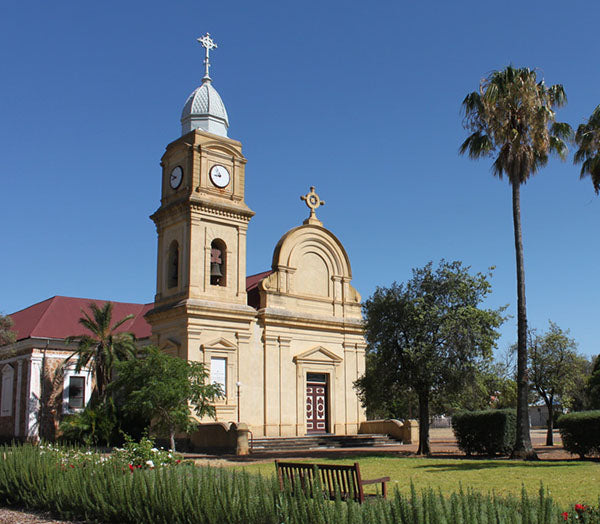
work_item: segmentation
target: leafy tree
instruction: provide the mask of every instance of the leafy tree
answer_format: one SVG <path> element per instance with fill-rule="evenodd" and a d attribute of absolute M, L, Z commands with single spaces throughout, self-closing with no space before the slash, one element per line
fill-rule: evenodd
<path fill-rule="evenodd" d="M 369 364 L 367 371 L 371 376 L 365 376 L 356 383 L 357 388 L 371 387 L 382 396 L 387 392 L 412 391 L 417 395 L 420 427 L 418 454 L 430 454 L 429 429 L 430 405 L 432 397 L 460 387 L 462 380 L 480 360 L 490 358 L 492 349 L 498 336 L 496 329 L 503 321 L 501 310 L 480 309 L 479 305 L 492 290 L 487 275 L 479 273 L 473 275 L 459 262 L 441 262 L 436 270 L 430 262 L 425 267 L 413 270 L 413 277 L 405 284 L 394 283 L 388 288 L 378 287 L 375 292 L 363 305 Z"/>
<path fill-rule="evenodd" d="M 577 363 L 577 344 L 571 337 L 556 324 L 550 321 L 548 332 L 538 335 L 530 329 L 529 358 L 532 387 L 544 402 L 548 411 L 546 446 L 553 446 L 554 405 L 556 400 L 562 400 L 574 383 L 579 370 Z"/>
<path fill-rule="evenodd" d="M 149 346 L 136 360 L 124 361 L 117 364 L 117 378 L 111 386 L 121 398 L 123 411 L 127 415 L 144 416 L 151 420 L 153 429 L 159 434 L 169 435 L 171 449 L 175 451 L 175 433 L 179 431 L 190 432 L 198 423 L 191 414 L 190 406 L 198 417 L 215 416 L 215 410 L 211 403 L 223 393 L 219 384 L 207 384 L 208 374 L 202 363 L 185 360 L 165 354 L 155 347 Z"/>
<path fill-rule="evenodd" d="M 0 314 L 0 346 L 8 344 L 14 342 L 16 338 L 16 334 L 11 330 L 13 323 L 11 316 Z"/>
<path fill-rule="evenodd" d="M 579 124 L 575 137 L 575 142 L 579 147 L 574 156 L 574 163 L 582 163 L 580 174 L 580 179 L 590 175 L 596 195 L 600 193 L 600 105 L 595 108 L 586 124 Z"/>
<path fill-rule="evenodd" d="M 465 410 L 472 411 L 494 408 L 495 409 L 512 408 L 516 407 L 516 384 L 514 380 L 503 375 L 502 368 L 498 363 L 494 363 L 484 360 L 474 365 L 470 374 L 464 377 L 462 381 L 463 385 L 458 391 L 442 395 L 439 401 L 444 407 L 443 412 L 447 414 Z"/>
<path fill-rule="evenodd" d="M 83 316 L 77 321 L 91 333 L 72 336 L 64 340 L 68 343 L 77 343 L 77 349 L 67 360 L 67 362 L 77 356 L 76 372 L 91 365 L 95 381 L 94 389 L 92 393 L 93 403 L 104 401 L 106 388 L 112 377 L 113 368 L 117 362 L 135 358 L 136 353 L 135 338 L 131 332 L 117 332 L 118 328 L 134 316 L 128 315 L 112 325 L 112 316 L 113 306 L 112 302 L 107 302 L 101 307 L 94 303 L 89 304 L 92 315 L 82 309 Z"/>
<path fill-rule="evenodd" d="M 413 390 L 397 384 L 389 384 L 389 389 L 384 389 L 380 387 L 380 380 L 377 369 L 378 363 L 376 353 L 371 352 L 367 352 L 366 357 L 365 370 L 365 374 L 355 382 L 355 387 L 362 405 L 366 408 L 368 419 L 410 419 L 414 418 L 418 400 Z"/>
<path fill-rule="evenodd" d="M 574 374 L 574 379 L 562 397 L 562 406 L 569 411 L 582 411 L 592 409 L 588 386 L 592 371 L 593 365 L 585 356 L 578 355 L 575 362 L 575 366 L 576 370 Z"/>
<path fill-rule="evenodd" d="M 600 409 L 600 354 L 595 358 L 591 374 L 587 380 L 586 387 L 586 391 L 589 401 L 589 409 Z"/>
<path fill-rule="evenodd" d="M 501 71 L 494 71 L 481 81 L 479 91 L 468 94 L 462 104 L 465 115 L 464 126 L 472 133 L 460 147 L 460 154 L 468 154 L 470 158 L 493 157 L 492 172 L 501 179 L 505 174 L 512 188 L 513 222 L 516 254 L 518 342 L 517 365 L 517 429 L 513 458 L 537 458 L 531 444 L 527 399 L 529 390 L 527 370 L 527 323 L 525 293 L 525 282 L 520 205 L 520 186 L 548 162 L 549 153 L 557 153 L 563 160 L 568 152 L 565 141 L 573 135 L 569 124 L 556 122 L 554 109 L 567 103 L 562 85 L 545 86 L 543 80 L 538 82 L 536 72 L 527 68 L 515 68 L 509 66 Z"/>

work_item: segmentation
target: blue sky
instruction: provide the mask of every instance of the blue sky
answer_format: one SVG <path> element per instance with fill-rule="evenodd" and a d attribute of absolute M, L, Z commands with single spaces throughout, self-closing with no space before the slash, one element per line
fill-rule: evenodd
<path fill-rule="evenodd" d="M 189 93 L 201 82 L 203 52 L 195 38 L 209 31 L 219 46 L 212 55 L 211 75 L 230 115 L 230 137 L 241 140 L 248 161 L 246 202 L 256 213 L 249 226 L 247 274 L 268 270 L 273 249 L 280 236 L 303 220 L 308 211 L 299 198 L 313 184 L 326 203 L 318 217 L 344 242 L 353 266 L 354 284 L 365 299 L 377 286 L 410 279 L 411 269 L 439 259 L 461 260 L 478 272 L 496 266 L 489 306 L 507 305 L 514 316 L 516 295 L 510 187 L 490 174 L 491 160 L 474 162 L 456 153 L 466 134 L 461 125 L 460 102 L 489 71 L 508 65 L 536 67 L 548 84 L 563 83 L 569 102 L 557 118 L 577 126 L 600 104 L 597 25 L 600 4 L 589 2 L 384 2 L 211 2 L 138 0 L 97 2 L 65 0 L 60 2 L 7 0 L 0 6 L 0 50 L 2 69 L 0 88 L 1 199 L 0 220 L 4 227 L 0 265 L 0 311 L 9 313 L 55 295 L 143 302 L 152 302 L 155 290 L 156 232 L 148 217 L 158 207 L 160 195 L 160 158 L 166 144 L 180 136 L 179 114 Z M 570 331 L 585 355 L 600 354 L 599 320 L 600 198 L 595 196 L 589 179 L 581 181 L 571 158 L 563 164 L 556 158 L 521 190 L 529 324 L 545 330 L 549 318 Z M 516 339 L 516 317 L 504 324 L 498 349 L 503 350 Z"/>

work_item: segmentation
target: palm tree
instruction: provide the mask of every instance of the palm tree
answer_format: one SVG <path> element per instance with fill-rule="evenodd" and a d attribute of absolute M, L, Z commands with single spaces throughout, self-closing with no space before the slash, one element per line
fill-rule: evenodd
<path fill-rule="evenodd" d="M 463 126 L 472 133 L 461 145 L 460 154 L 467 153 L 472 160 L 487 156 L 494 157 L 492 172 L 501 179 L 505 174 L 512 188 L 512 202 L 516 260 L 518 307 L 517 400 L 517 432 L 513 458 L 536 458 L 529 433 L 527 355 L 527 319 L 526 312 L 524 262 L 522 239 L 520 205 L 520 186 L 541 167 L 547 164 L 550 153 L 557 153 L 563 160 L 567 153 L 566 141 L 573 135 L 569 124 L 556 122 L 554 109 L 567 103 L 562 85 L 545 86 L 543 80 L 538 82 L 535 71 L 528 68 L 516 68 L 509 66 L 500 71 L 494 71 L 481 81 L 479 91 L 468 94 L 462 104 L 465 116 Z"/>
<path fill-rule="evenodd" d="M 591 178 L 596 194 L 600 194 L 600 105 L 595 108 L 586 124 L 579 124 L 575 137 L 575 141 L 579 148 L 574 156 L 574 163 L 582 163 L 580 174 L 580 178 L 585 178 L 588 174 Z"/>
<path fill-rule="evenodd" d="M 89 304 L 92 316 L 86 311 L 82 309 L 83 316 L 77 321 L 91 333 L 72 336 L 65 339 L 67 343 L 77 342 L 77 348 L 67 361 L 77 356 L 76 372 L 80 372 L 82 368 L 86 368 L 91 365 L 95 381 L 92 398 L 101 402 L 105 396 L 106 388 L 112 377 L 112 372 L 115 362 L 135 358 L 136 351 L 134 334 L 127 332 L 116 333 L 117 329 L 134 316 L 130 314 L 115 323 L 111 327 L 113 304 L 108 301 L 101 307 L 94 303 Z"/>

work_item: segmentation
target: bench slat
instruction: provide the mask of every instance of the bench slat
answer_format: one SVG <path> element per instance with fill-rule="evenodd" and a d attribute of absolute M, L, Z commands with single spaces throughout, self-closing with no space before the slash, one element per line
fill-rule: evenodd
<path fill-rule="evenodd" d="M 363 490 L 363 485 L 381 483 L 383 499 L 387 496 L 386 482 L 390 481 L 390 477 L 383 477 L 378 479 L 362 480 L 359 466 L 357 462 L 352 465 L 342 465 L 299 463 L 282 462 L 275 460 L 280 490 L 286 489 L 284 484 L 286 480 L 293 489 L 297 478 L 300 482 L 300 488 L 310 496 L 314 496 L 312 489 L 317 477 L 320 480 L 324 495 L 331 499 L 335 499 L 338 492 L 343 500 L 354 500 L 361 503 L 366 499 Z"/>

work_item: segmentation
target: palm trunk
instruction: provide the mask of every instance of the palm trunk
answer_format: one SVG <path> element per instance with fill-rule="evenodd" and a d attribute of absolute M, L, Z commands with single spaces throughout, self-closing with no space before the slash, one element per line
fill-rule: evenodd
<path fill-rule="evenodd" d="M 429 391 L 422 392 L 421 390 L 418 394 L 419 404 L 419 445 L 417 453 L 419 455 L 431 455 L 429 437 Z"/>
<path fill-rule="evenodd" d="M 528 396 L 529 388 L 527 366 L 527 323 L 525 293 L 525 281 L 520 206 L 520 184 L 514 180 L 511 184 L 512 190 L 512 199 L 514 232 L 516 259 L 517 285 L 518 302 L 517 307 L 518 332 L 517 355 L 517 405 L 516 438 L 512 458 L 533 460 L 538 458 L 532 447 L 530 435 L 530 428 L 528 408 Z"/>

